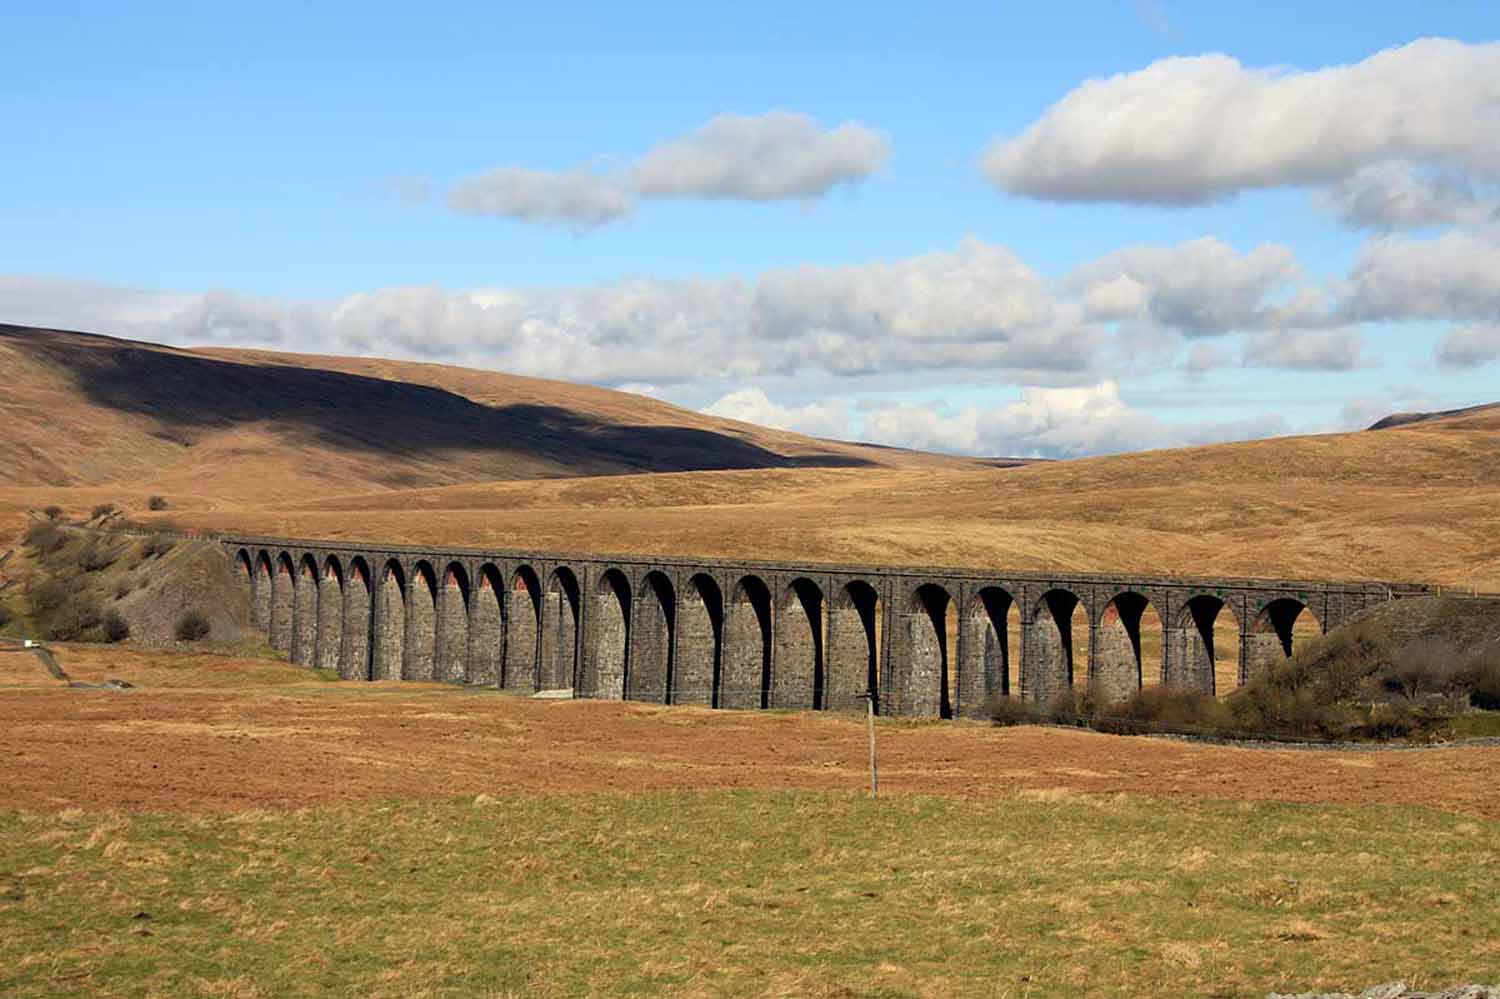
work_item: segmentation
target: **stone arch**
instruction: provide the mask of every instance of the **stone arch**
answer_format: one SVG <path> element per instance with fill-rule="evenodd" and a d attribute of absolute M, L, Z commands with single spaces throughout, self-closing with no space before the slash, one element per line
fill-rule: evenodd
<path fill-rule="evenodd" d="M 371 572 L 363 556 L 356 556 L 350 563 L 345 592 L 339 659 L 340 676 L 345 679 L 371 679 L 372 615 Z"/>
<path fill-rule="evenodd" d="M 671 694 L 671 702 L 718 706 L 718 690 L 721 666 L 724 611 L 722 593 L 716 579 L 705 573 L 697 573 L 690 578 L 680 597 L 677 613 L 676 638 Z"/>
<path fill-rule="evenodd" d="M 1291 657 L 1302 645 L 1322 632 L 1322 624 L 1306 602 L 1296 597 L 1284 596 L 1266 602 L 1254 616 L 1245 641 L 1247 674 L 1253 675 Z M 1216 689 L 1222 694 L 1227 692 L 1221 683 Z M 1239 682 L 1239 676 L 1235 675 L 1235 687 Z"/>
<path fill-rule="evenodd" d="M 506 630 L 502 676 L 503 689 L 532 691 L 537 690 L 539 659 L 541 588 L 537 571 L 528 565 L 518 567 L 512 575 L 510 586 L 506 592 L 505 620 Z"/>
<path fill-rule="evenodd" d="M 315 663 L 319 596 L 319 573 L 315 557 L 310 553 L 305 553 L 298 562 L 296 575 L 294 579 L 290 662 L 300 665 L 311 665 Z"/>
<path fill-rule="evenodd" d="M 1002 586 L 986 586 L 971 597 L 960 626 L 964 631 L 963 654 L 957 664 L 957 690 L 955 713 L 962 715 L 982 715 L 984 702 L 992 696 L 1020 696 L 1019 667 L 1020 609 L 1012 594 Z"/>
<path fill-rule="evenodd" d="M 406 594 L 407 590 L 405 573 L 399 561 L 391 558 L 382 568 L 375 596 L 375 622 L 373 648 L 372 678 L 376 680 L 397 680 L 402 679 L 406 629 Z"/>
<path fill-rule="evenodd" d="M 653 571 L 646 574 L 638 591 L 636 614 L 632 628 L 627 691 L 627 699 L 662 703 L 667 701 L 673 674 L 673 651 L 676 623 L 676 603 L 675 590 L 670 579 L 663 572 Z"/>
<path fill-rule="evenodd" d="M 330 555 L 324 561 L 323 569 L 318 578 L 316 637 L 313 664 L 319 668 L 335 670 L 340 669 L 340 662 L 345 604 L 344 572 L 341 564 L 335 556 Z"/>
<path fill-rule="evenodd" d="M 542 619 L 543 623 L 541 684 L 544 689 L 571 688 L 577 684 L 579 624 L 581 592 L 577 577 L 569 567 L 558 567 L 551 574 L 544 600 Z"/>
<path fill-rule="evenodd" d="M 882 628 L 882 601 L 876 588 L 865 580 L 853 580 L 836 590 L 828 610 L 828 678 L 826 702 L 827 709 L 841 711 L 866 710 L 864 694 L 876 694 L 876 709 L 880 709 L 880 681 Z"/>
<path fill-rule="evenodd" d="M 589 626 L 592 634 L 591 655 L 585 657 L 585 670 L 580 692 L 581 696 L 620 700 L 624 697 L 629 653 L 632 596 L 629 581 L 618 568 L 610 568 L 602 574 L 595 589 L 593 606 L 589 615 Z"/>
<path fill-rule="evenodd" d="M 282 551 L 275 561 L 275 571 L 272 577 L 270 619 L 270 641 L 274 650 L 287 653 L 291 651 L 294 626 L 294 601 L 295 571 L 290 555 Z"/>
<path fill-rule="evenodd" d="M 504 591 L 503 577 L 498 567 L 492 563 L 484 563 L 479 569 L 471 598 L 468 628 L 468 663 L 465 679 L 472 685 L 499 686 L 505 639 L 503 595 Z"/>
<path fill-rule="evenodd" d="M 1116 702 L 1134 695 L 1144 685 L 1144 655 L 1146 632 L 1143 625 L 1147 612 L 1152 610 L 1150 599 L 1137 591 L 1123 591 L 1112 597 L 1101 612 L 1096 631 L 1097 648 L 1094 653 L 1094 672 L 1092 680 L 1100 697 L 1106 702 Z"/>
<path fill-rule="evenodd" d="M 434 673 L 436 680 L 463 683 L 467 675 L 469 609 L 471 590 L 468 573 L 462 564 L 452 561 L 445 568 L 437 602 L 436 651 Z"/>
<path fill-rule="evenodd" d="M 259 629 L 264 628 L 265 624 L 259 617 L 259 608 L 256 598 L 256 574 L 254 562 L 248 551 L 242 548 L 237 551 L 233 561 L 237 570 L 243 575 L 250 614 L 250 621 L 253 628 Z"/>
<path fill-rule="evenodd" d="M 255 558 L 254 577 L 252 588 L 252 622 L 270 641 L 274 581 L 274 575 L 271 558 L 268 552 L 261 550 Z"/>
<path fill-rule="evenodd" d="M 952 709 L 949 693 L 950 647 L 949 611 L 952 601 L 947 589 L 937 583 L 925 583 L 914 588 L 900 613 L 896 635 L 900 643 L 901 653 L 892 664 L 889 699 L 898 714 L 923 717 L 951 717 Z"/>
<path fill-rule="evenodd" d="M 808 577 L 797 577 L 786 586 L 777 602 L 774 629 L 775 649 L 771 676 L 770 707 L 822 709 L 825 705 L 824 621 L 826 601 L 821 587 Z"/>
<path fill-rule="evenodd" d="M 1214 695 L 1217 690 L 1216 682 L 1222 663 L 1224 669 L 1237 677 L 1240 648 L 1240 627 L 1237 618 L 1229 604 L 1217 594 L 1198 594 L 1189 599 L 1177 613 L 1170 632 L 1168 666 L 1163 682 Z"/>
<path fill-rule="evenodd" d="M 434 663 L 436 639 L 436 614 L 437 584 L 435 571 L 429 562 L 422 560 L 415 564 L 408 580 L 406 606 L 406 640 L 402 672 L 402 679 L 416 681 L 431 681 L 434 677 Z"/>
<path fill-rule="evenodd" d="M 1064 588 L 1053 588 L 1039 597 L 1033 609 L 1023 665 L 1023 681 L 1028 702 L 1036 704 L 1048 704 L 1074 685 L 1080 638 L 1087 649 L 1087 617 L 1078 613 L 1083 603 L 1076 594 Z M 1084 622 L 1083 635 L 1079 636 L 1076 626 L 1081 616 Z M 1087 683 L 1086 674 L 1076 678 Z"/>
<path fill-rule="evenodd" d="M 759 576 L 747 575 L 740 578 L 733 587 L 726 609 L 722 660 L 719 687 L 719 706 L 727 708 L 763 708 L 769 706 L 771 669 L 773 653 L 773 599 L 768 585 Z"/>

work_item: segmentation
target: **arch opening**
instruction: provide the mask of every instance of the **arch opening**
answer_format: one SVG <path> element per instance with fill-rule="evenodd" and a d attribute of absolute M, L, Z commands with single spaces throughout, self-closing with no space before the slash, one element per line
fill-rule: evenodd
<path fill-rule="evenodd" d="M 837 711 L 866 711 L 865 694 L 875 694 L 877 712 L 881 711 L 880 653 L 883 627 L 881 599 L 876 589 L 865 580 L 853 580 L 837 590 L 828 612 L 828 661 L 827 709 Z"/>
<path fill-rule="evenodd" d="M 745 709 L 766 708 L 770 702 L 771 667 L 773 655 L 773 599 L 768 585 L 759 576 L 747 575 L 736 581 L 727 606 L 724 630 L 724 647 L 719 688 L 719 705 L 726 708 Z"/>
<path fill-rule="evenodd" d="M 772 667 L 770 707 L 821 709 L 825 707 L 824 642 L 825 599 L 821 588 L 810 579 L 799 577 L 786 586 L 778 603 L 773 634 L 776 645 Z"/>
<path fill-rule="evenodd" d="M 341 679 L 371 680 L 373 635 L 371 577 L 368 565 L 362 557 L 356 556 L 351 562 L 345 594 L 342 630 L 339 654 L 339 668 Z"/>
<path fill-rule="evenodd" d="M 439 592 L 437 611 L 437 649 L 434 673 L 436 679 L 446 682 L 465 682 L 467 673 L 469 605 L 471 593 L 467 571 L 458 562 L 450 562 L 444 571 L 443 582 Z"/>
<path fill-rule="evenodd" d="M 1238 685 L 1241 639 L 1238 621 L 1233 611 L 1223 599 L 1215 595 L 1200 594 L 1190 599 L 1177 614 L 1170 636 L 1168 660 L 1163 682 L 1209 694 L 1228 693 Z"/>
<path fill-rule="evenodd" d="M 583 681 L 580 685 L 580 696 L 617 700 L 624 699 L 630 641 L 631 591 L 629 582 L 620 570 L 612 568 L 601 575 L 593 597 L 594 603 L 589 615 L 589 627 L 592 634 L 591 654 L 585 657 Z"/>
<path fill-rule="evenodd" d="M 1020 696 L 1019 667 L 1020 610 L 1011 593 L 998 585 L 981 588 L 971 600 L 961 625 L 964 629 L 963 654 L 957 668 L 957 693 L 954 706 L 955 713 L 964 716 L 982 715 L 985 701 L 994 696 Z"/>
<path fill-rule="evenodd" d="M 901 616 L 903 626 L 899 632 L 903 653 L 892 665 L 890 698 L 898 714 L 920 717 L 951 717 L 950 652 L 953 641 L 949 625 L 951 597 L 942 585 L 927 582 L 912 590 Z"/>
<path fill-rule="evenodd" d="M 317 597 L 316 636 L 313 664 L 321 669 L 340 670 L 345 604 L 344 572 L 337 558 L 330 555 L 324 562 L 323 570 L 317 577 Z"/>
<path fill-rule="evenodd" d="M 536 690 L 538 683 L 541 593 L 540 581 L 533 567 L 523 565 L 516 570 L 506 593 L 505 623 L 506 631 L 502 676 L 502 687 L 508 690 Z"/>
<path fill-rule="evenodd" d="M 1034 609 L 1026 645 L 1023 680 L 1029 703 L 1047 705 L 1073 688 L 1076 664 L 1079 655 L 1077 630 L 1074 625 L 1081 617 L 1083 622 L 1084 654 L 1086 664 L 1087 619 L 1078 596 L 1065 589 L 1052 589 L 1043 594 Z M 1083 676 L 1085 684 L 1087 675 L 1085 665 Z"/>
<path fill-rule="evenodd" d="M 717 582 L 708 574 L 701 573 L 691 576 L 681 595 L 677 609 L 676 646 L 672 676 L 671 701 L 677 703 L 718 706 L 718 691 L 721 667 L 723 620 L 723 598 Z"/>
<path fill-rule="evenodd" d="M 406 584 L 405 575 L 400 563 L 393 559 L 387 562 L 382 570 L 376 599 L 372 677 L 377 680 L 398 680 L 402 678 L 406 624 Z"/>
<path fill-rule="evenodd" d="M 541 684 L 544 689 L 571 688 L 578 684 L 578 628 L 580 604 L 580 586 L 572 570 L 566 567 L 559 567 L 551 574 L 542 611 L 543 626 Z"/>
<path fill-rule="evenodd" d="M 653 571 L 646 575 L 640 588 L 635 621 L 631 634 L 632 645 L 630 650 L 627 695 L 628 699 L 661 703 L 667 702 L 672 682 L 676 603 L 674 589 L 670 580 L 661 572 Z"/>
<path fill-rule="evenodd" d="M 309 553 L 303 555 L 299 561 L 293 587 L 292 631 L 291 638 L 290 661 L 298 665 L 311 665 L 315 663 L 316 652 L 319 594 L 319 572 L 314 557 Z"/>
<path fill-rule="evenodd" d="M 1314 613 L 1302 600 L 1291 597 L 1282 597 L 1268 602 L 1255 617 L 1246 638 L 1246 679 L 1268 669 L 1291 656 L 1322 633 L 1322 626 Z"/>
<path fill-rule="evenodd" d="M 1144 684 L 1146 653 L 1146 613 L 1151 610 L 1150 600 L 1140 593 L 1129 591 L 1114 596 L 1101 613 L 1096 636 L 1097 640 L 1092 681 L 1099 698 L 1107 703 L 1117 702 L 1133 696 Z M 1159 639 L 1155 644 L 1159 653 Z M 1160 673 L 1159 660 L 1156 672 Z"/>
<path fill-rule="evenodd" d="M 504 585 L 501 573 L 494 564 L 486 563 L 480 567 L 476 584 L 471 595 L 468 628 L 468 660 L 466 679 L 470 685 L 499 687 L 505 640 L 502 597 Z"/>
<path fill-rule="evenodd" d="M 277 557 L 271 589 L 270 626 L 270 639 L 272 647 L 277 651 L 290 653 L 294 628 L 294 602 L 295 572 L 290 556 L 284 552 Z"/>

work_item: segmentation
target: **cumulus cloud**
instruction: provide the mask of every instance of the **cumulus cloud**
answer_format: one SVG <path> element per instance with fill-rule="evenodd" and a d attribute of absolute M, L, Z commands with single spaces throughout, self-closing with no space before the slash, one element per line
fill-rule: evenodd
<path fill-rule="evenodd" d="M 1500 216 L 1500 201 L 1478 195 L 1472 182 L 1463 176 L 1422 171 L 1414 164 L 1402 160 L 1368 166 L 1340 181 L 1329 190 L 1324 199 L 1346 224 L 1356 228 L 1391 229 L 1461 223 L 1476 223 Z"/>
<path fill-rule="evenodd" d="M 1436 347 L 1435 356 L 1440 366 L 1456 368 L 1474 367 L 1500 360 L 1500 324 L 1490 323 L 1462 326 L 1449 331 Z"/>
<path fill-rule="evenodd" d="M 1100 320 L 1149 320 L 1181 331 L 1190 336 L 1215 334 L 1262 325 L 1271 316 L 1269 296 L 1298 280 L 1301 274 L 1292 251 L 1283 245 L 1264 244 L 1244 254 L 1214 238 L 1206 237 L 1171 246 L 1135 246 L 1121 249 L 1075 269 L 1069 283 L 1079 291 L 1086 314 Z"/>
<path fill-rule="evenodd" d="M 1079 310 L 1054 299 L 1043 280 L 1006 249 L 969 238 L 950 251 L 857 266 L 771 270 L 752 280 L 631 280 L 596 286 L 556 289 L 394 287 L 359 293 L 331 302 L 284 302 L 222 293 L 168 294 L 17 277 L 0 285 L 0 315 L 33 324 L 93 329 L 183 345 L 204 342 L 291 345 L 303 350 L 437 359 L 530 374 L 615 385 L 632 382 L 669 386 L 706 378 L 730 381 L 769 375 L 829 374 L 838 376 L 943 370 L 1004 372 L 1009 379 L 1076 378 L 1097 362 L 1108 331 L 1084 321 Z"/>
<path fill-rule="evenodd" d="M 1337 182 L 1373 164 L 1402 159 L 1495 177 L 1500 171 L 1500 43 L 1470 44 L 1448 39 L 1423 39 L 1372 55 L 1359 63 L 1310 71 L 1247 68 L 1225 54 L 1163 59 L 1138 71 L 1084 83 L 1063 98 L 1019 136 L 994 142 L 981 161 L 986 176 L 1001 189 L 1041 198 L 1080 201 L 1106 200 L 1174 204 L 1199 203 L 1247 189 Z"/>
<path fill-rule="evenodd" d="M 811 116 L 774 110 L 760 116 L 720 115 L 683 137 L 654 148 L 636 162 L 633 169 L 634 187 L 644 196 L 686 196 L 756 200 L 821 197 L 838 185 L 861 181 L 875 172 L 889 155 L 889 143 L 882 134 L 858 122 L 846 122 L 830 130 L 823 130 Z"/>
<path fill-rule="evenodd" d="M 1246 421 L 1225 423 L 1203 422 L 1169 423 L 1124 402 L 1114 381 L 1105 381 L 1094 385 L 1068 388 L 1027 387 L 1018 400 L 994 408 L 968 407 L 953 413 L 938 405 L 896 405 L 877 408 L 865 415 L 863 437 L 876 443 L 965 454 L 1059 458 L 1260 437 L 1286 430 L 1280 418 L 1272 416 Z"/>
<path fill-rule="evenodd" d="M 1420 318 L 1488 320 L 1500 318 L 1500 231 L 1491 230 L 1451 231 L 1429 240 L 1390 236 L 1367 243 L 1342 290 L 1342 311 L 1355 320 L 1416 319 Z"/>
<path fill-rule="evenodd" d="M 1346 371 L 1362 366 L 1367 362 L 1363 354 L 1363 337 L 1357 329 L 1335 328 L 1318 330 L 1271 330 L 1253 334 L 1245 343 L 1244 362 L 1249 366 L 1299 370 Z"/>
<path fill-rule="evenodd" d="M 814 402 L 799 406 L 784 406 L 771 401 L 761 388 L 752 387 L 729 392 L 702 410 L 705 414 L 826 438 L 845 438 L 849 436 L 849 415 L 847 405 L 837 400 Z"/>
<path fill-rule="evenodd" d="M 639 198 L 688 197 L 766 201 L 784 199 L 816 200 L 839 186 L 859 183 L 877 171 L 891 152 L 884 134 L 852 120 L 825 130 L 809 115 L 773 110 L 762 115 L 719 115 L 683 137 L 656 146 L 619 174 L 607 175 L 584 169 L 549 171 L 506 166 L 460 180 L 449 190 L 448 205 L 455 212 L 566 226 L 582 232 L 632 216 Z"/>
<path fill-rule="evenodd" d="M 449 208 L 461 214 L 484 215 L 537 223 L 562 225 L 579 230 L 588 230 L 628 217 L 634 210 L 634 196 L 616 181 L 585 170 L 554 172 L 504 167 L 461 180 L 449 190 L 448 199 Z"/>

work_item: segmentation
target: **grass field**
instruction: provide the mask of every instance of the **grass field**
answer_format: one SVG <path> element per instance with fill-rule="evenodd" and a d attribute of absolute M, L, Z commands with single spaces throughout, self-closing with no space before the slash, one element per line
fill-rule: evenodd
<path fill-rule="evenodd" d="M 910 795 L 876 802 L 851 794 L 766 791 L 500 797 L 205 815 L 62 812 L 4 815 L 10 834 L 0 845 L 0 991 L 7 995 L 230 996 L 1260 996 L 1270 989 L 1353 988 L 1389 978 L 1435 985 L 1491 977 L 1500 966 L 1500 911 L 1494 904 L 1500 824 L 1417 809 L 1233 803 L 1171 804 L 1146 798 L 1035 791 L 983 802 Z"/>
<path fill-rule="evenodd" d="M 1493 788 L 1500 746 L 1372 753 L 1244 749 L 1050 729 L 880 721 L 883 797 L 866 797 L 864 724 L 858 717 L 543 701 L 429 685 L 343 684 L 271 661 L 180 652 L 63 647 L 63 665 L 82 680 L 119 676 L 138 685 L 125 693 L 61 688 L 21 655 L 0 665 L 0 994 L 9 997 L 932 996 L 1261 996 L 1272 989 L 1355 988 L 1395 978 L 1432 986 L 1495 978 L 1500 967 L 1500 800 Z"/>

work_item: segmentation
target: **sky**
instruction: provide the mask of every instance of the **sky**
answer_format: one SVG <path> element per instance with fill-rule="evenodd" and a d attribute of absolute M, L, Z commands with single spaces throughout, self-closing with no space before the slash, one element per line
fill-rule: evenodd
<path fill-rule="evenodd" d="M 1253 6 L 1138 0 L 1088 3 L 438 6 L 17 4 L 1 34 L 0 321 L 77 329 L 179 345 L 235 345 L 452 363 L 640 391 L 693 409 L 828 436 L 973 454 L 1063 457 L 1364 426 L 1390 412 L 1500 402 L 1500 17 L 1491 3 L 1261 3 Z"/>

